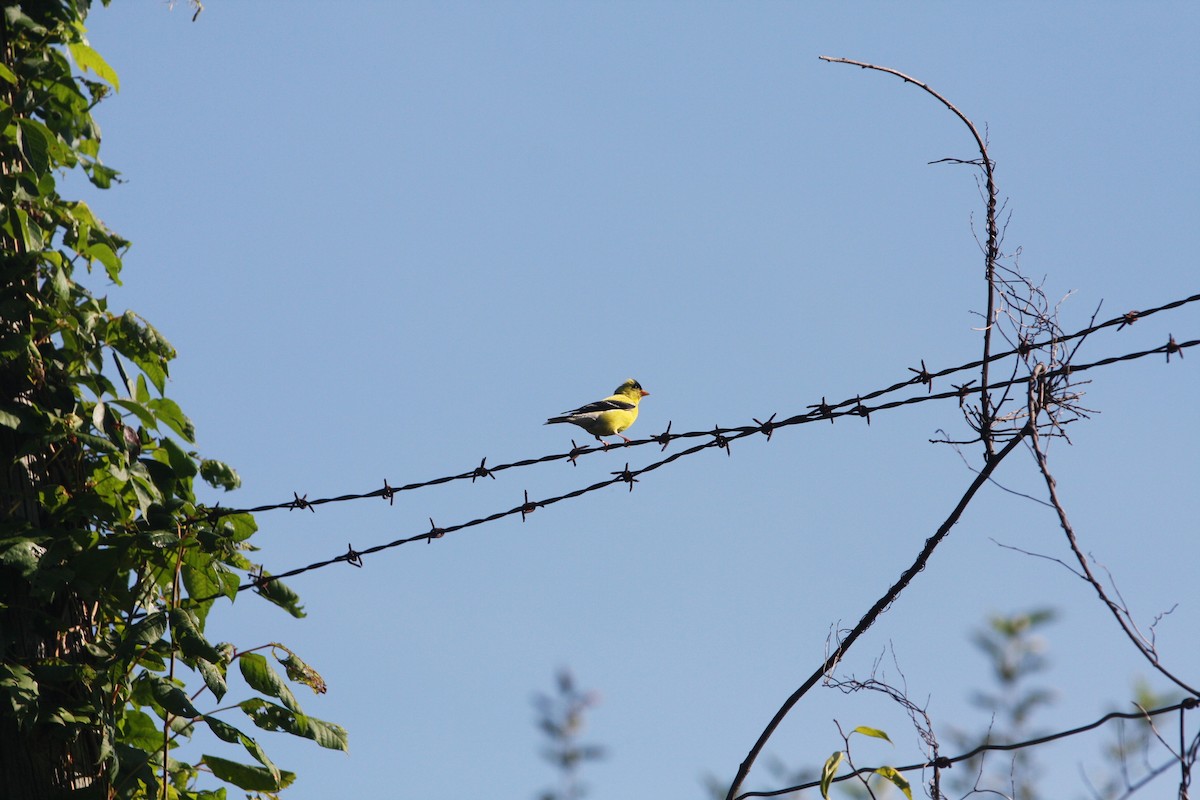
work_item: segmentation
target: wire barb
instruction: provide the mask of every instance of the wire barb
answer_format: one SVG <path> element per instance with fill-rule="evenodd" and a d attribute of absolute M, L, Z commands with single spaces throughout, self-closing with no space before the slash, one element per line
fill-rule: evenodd
<path fill-rule="evenodd" d="M 667 447 L 670 442 L 672 437 L 670 432 L 671 430 L 672 421 L 669 420 L 666 428 L 664 432 L 655 436 L 651 437 L 653 441 L 661 445 L 661 452 L 665 452 Z"/>
<path fill-rule="evenodd" d="M 297 492 L 293 492 L 295 498 L 288 505 L 290 510 L 301 510 L 306 509 L 315 514 L 315 509 L 310 501 L 307 500 L 307 494 L 300 496 Z"/>
<path fill-rule="evenodd" d="M 390 486 L 386 477 L 383 482 L 384 484 L 383 488 L 380 492 L 380 497 L 387 500 L 390 505 L 394 505 L 394 498 L 396 491 L 393 487 Z"/>
<path fill-rule="evenodd" d="M 638 480 L 630 469 L 629 463 L 627 461 L 623 470 L 610 473 L 618 478 L 618 480 L 626 482 L 628 484 L 630 493 L 632 491 L 634 483 L 638 482 Z"/>
<path fill-rule="evenodd" d="M 529 498 L 528 490 L 524 490 L 524 503 L 520 508 L 522 520 L 523 523 L 527 516 L 537 510 L 538 504 L 531 502 Z"/>
<path fill-rule="evenodd" d="M 817 411 L 817 418 L 824 419 L 829 419 L 832 425 L 834 421 L 833 408 L 827 402 L 826 397 L 823 395 L 820 404 L 808 405 L 807 408 Z"/>
<path fill-rule="evenodd" d="M 480 465 L 474 470 L 474 471 L 471 477 L 471 482 L 474 483 L 477 478 L 489 477 L 495 480 L 496 478 L 493 472 L 486 467 L 486 457 L 481 460 Z"/>
<path fill-rule="evenodd" d="M 1184 356 L 1182 347 L 1177 343 L 1173 335 L 1174 334 L 1169 334 L 1169 340 L 1166 346 L 1166 361 L 1169 365 L 1172 354 L 1178 354 L 1181 360 Z"/>
<path fill-rule="evenodd" d="M 723 449 L 731 456 L 730 441 L 723 433 L 719 426 L 714 425 L 714 429 L 710 432 L 714 439 L 714 443 L 716 447 Z"/>
<path fill-rule="evenodd" d="M 920 371 L 914 368 L 908 368 L 909 371 L 915 373 L 915 377 L 913 378 L 913 382 L 918 382 L 928 387 L 928 392 L 931 393 L 934 375 L 928 371 L 924 358 L 922 359 Z"/>
<path fill-rule="evenodd" d="M 1124 320 L 1118 325 L 1117 330 L 1119 331 L 1127 326 L 1131 326 L 1139 320 L 1140 316 L 1140 312 L 1136 310 L 1132 310 L 1125 313 L 1122 318 Z"/>
<path fill-rule="evenodd" d="M 364 564 L 361 553 L 360 553 L 353 548 L 352 544 L 348 543 L 347 553 L 343 557 L 343 559 L 352 566 L 360 568 L 364 566 Z"/>
<path fill-rule="evenodd" d="M 258 565 L 250 576 L 250 585 L 257 591 L 262 592 L 273 579 L 265 574 L 264 566 Z"/>
<path fill-rule="evenodd" d="M 852 411 L 852 413 L 856 414 L 864 418 L 869 426 L 870 424 L 870 410 L 862 404 L 861 397 L 860 395 L 856 400 L 856 404 Z"/>
<path fill-rule="evenodd" d="M 429 520 L 431 528 L 428 534 L 426 534 L 426 542 L 430 544 L 433 540 L 442 538 L 445 535 L 446 531 L 436 525 L 431 516 Z"/>
<path fill-rule="evenodd" d="M 756 418 L 752 418 L 755 423 L 759 426 L 758 432 L 763 433 L 769 442 L 776 426 L 775 419 L 777 413 L 773 413 L 766 421 L 761 421 Z"/>

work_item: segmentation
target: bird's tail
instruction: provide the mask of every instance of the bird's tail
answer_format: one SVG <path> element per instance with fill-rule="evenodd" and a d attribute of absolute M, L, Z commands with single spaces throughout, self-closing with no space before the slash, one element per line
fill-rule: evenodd
<path fill-rule="evenodd" d="M 569 421 L 569 418 L 564 416 L 557 417 L 553 417 L 548 419 L 544 424 L 564 423 Z"/>

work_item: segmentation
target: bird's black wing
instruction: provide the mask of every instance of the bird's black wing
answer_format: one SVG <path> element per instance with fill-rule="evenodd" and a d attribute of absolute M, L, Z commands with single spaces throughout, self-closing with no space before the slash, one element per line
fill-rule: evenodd
<path fill-rule="evenodd" d="M 571 415 L 578 414 L 582 414 L 615 410 L 628 410 L 635 407 L 633 403 L 625 401 L 607 399 L 605 400 L 597 401 L 563 413 Z"/>

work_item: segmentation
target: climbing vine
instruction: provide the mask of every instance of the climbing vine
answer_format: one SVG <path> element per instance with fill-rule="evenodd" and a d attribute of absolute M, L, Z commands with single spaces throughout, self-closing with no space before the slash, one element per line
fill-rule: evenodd
<path fill-rule="evenodd" d="M 274 764 L 248 730 L 285 731 L 333 749 L 346 749 L 345 730 L 305 714 L 288 684 L 302 684 L 323 693 L 322 678 L 287 647 L 273 641 L 244 647 L 213 641 L 205 622 L 214 603 L 234 601 L 245 574 L 262 572 L 252 560 L 255 522 L 249 514 L 212 515 L 197 494 L 205 486 L 228 491 L 240 484 L 234 469 L 197 453 L 193 423 L 166 393 L 173 348 L 151 324 L 133 312 L 116 313 L 84 281 L 119 283 L 128 242 L 107 227 L 86 203 L 61 196 L 57 182 L 77 170 L 101 190 L 119 183 L 119 172 L 102 163 L 93 107 L 120 89 L 118 76 L 85 37 L 90 0 L 8 1 L 0 21 L 0 456 L 0 782 L 13 797 L 192 798 L 225 797 L 224 783 L 270 797 L 296 778 Z M 297 617 L 304 615 L 298 598 L 277 580 L 259 594 Z M 230 671 L 241 674 L 248 699 L 230 702 Z"/>

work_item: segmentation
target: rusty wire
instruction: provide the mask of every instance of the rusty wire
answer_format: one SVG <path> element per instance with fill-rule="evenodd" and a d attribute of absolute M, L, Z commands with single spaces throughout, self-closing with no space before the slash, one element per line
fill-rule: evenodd
<path fill-rule="evenodd" d="M 732 442 L 761 433 L 769 438 L 778 428 L 848 416 L 868 418 L 870 414 L 925 402 L 952 399 L 959 402 L 964 396 L 980 392 L 980 387 L 956 386 L 949 391 L 916 395 L 871 406 L 861 402 L 917 382 L 925 384 L 920 374 L 907 382 L 832 405 L 822 402 L 811 407 L 811 411 L 781 420 L 770 419 L 753 425 L 669 434 L 669 440 L 705 437 L 703 441 L 637 469 L 631 469 L 628 464 L 611 477 L 557 496 L 531 501 L 526 490 L 521 505 L 443 528 L 432 524 L 430 530 L 359 550 L 350 545 L 346 553 L 279 573 L 257 575 L 238 587 L 238 591 L 262 587 L 267 583 L 344 562 L 361 567 L 363 557 L 413 542 L 440 539 L 445 535 L 520 514 L 523 520 L 534 511 L 617 484 L 627 484 L 630 492 L 640 476 L 707 449 L 719 447 L 729 452 Z M 1065 365 L 1056 369 L 1039 371 L 1037 379 L 1044 380 L 1158 354 L 1182 354 L 1184 350 L 1200 345 L 1200 339 L 1178 342 L 1172 337 L 1168 343 L 1155 348 L 1109 357 L 1081 365 Z M 480 470 L 491 472 L 537 463 L 575 458 L 582 452 L 600 451 L 601 448 L 575 448 L 570 453 L 549 455 L 484 469 L 483 464 L 469 472 L 408 486 L 427 486 L 479 475 Z M 319 504 L 369 497 L 390 497 L 409 487 L 392 487 L 385 484 L 384 489 L 362 494 L 312 500 L 296 493 L 293 501 L 263 508 L 312 509 Z M 1024 377 L 991 383 L 991 390 L 1028 383 L 1032 378 Z M 668 434 L 660 434 L 625 445 L 662 444 Z M 1141 316 L 1200 299 L 1200 294 L 1145 313 Z M 193 599 L 197 602 L 206 602 L 222 595 L 217 594 Z M 968 366 L 934 373 L 934 377 L 940 377 Z M 1120 324 L 1123 316 L 1095 328 Z M 1073 338 L 1087 334 L 1078 332 L 1065 338 Z"/>
<path fill-rule="evenodd" d="M 913 374 L 912 378 L 829 405 L 823 397 L 820 404 L 809 406 L 813 411 L 776 421 L 773 414 L 765 423 L 755 419 L 756 425 L 672 433 L 669 422 L 666 431 L 657 435 L 607 447 L 579 446 L 572 441 L 572 449 L 566 453 L 550 454 L 487 467 L 485 457 L 478 466 L 463 472 L 392 487 L 385 479 L 383 487 L 369 491 L 312 499 L 294 492 L 291 500 L 238 509 L 217 506 L 206 509 L 188 522 L 213 521 L 232 514 L 254 514 L 280 510 L 314 510 L 319 505 L 382 497 L 392 503 L 396 494 L 460 480 L 474 481 L 482 477 L 496 478 L 497 472 L 568 459 L 573 465 L 580 456 L 618 447 L 633 447 L 658 443 L 664 450 L 672 440 L 701 437 L 727 437 L 732 434 L 737 438 L 760 432 L 768 435 L 778 428 L 850 415 L 861 416 L 869 422 L 869 413 L 929 400 L 939 400 L 951 396 L 961 399 L 980 390 L 967 385 L 955 386 L 954 392 L 932 393 L 933 382 L 937 379 L 982 366 L 986 361 L 982 359 L 930 372 L 922 360 L 920 369 L 908 368 Z M 987 363 L 1085 337 L 1114 325 L 1119 330 L 1147 317 L 1200 300 L 1199 293 L 1146 310 L 1127 312 L 1119 316 L 1074 332 L 1035 343 L 1022 342 L 1018 347 L 989 356 Z M 1089 365 L 1052 370 L 1047 375 L 1064 375 L 1157 352 L 1169 357 L 1195 342 L 1176 343 L 1173 338 L 1167 344 L 1153 350 L 1100 361 Z M 868 407 L 863 403 L 917 384 L 927 387 L 927 395 Z M 993 389 L 1024 383 L 1026 378 L 988 384 Z"/>

